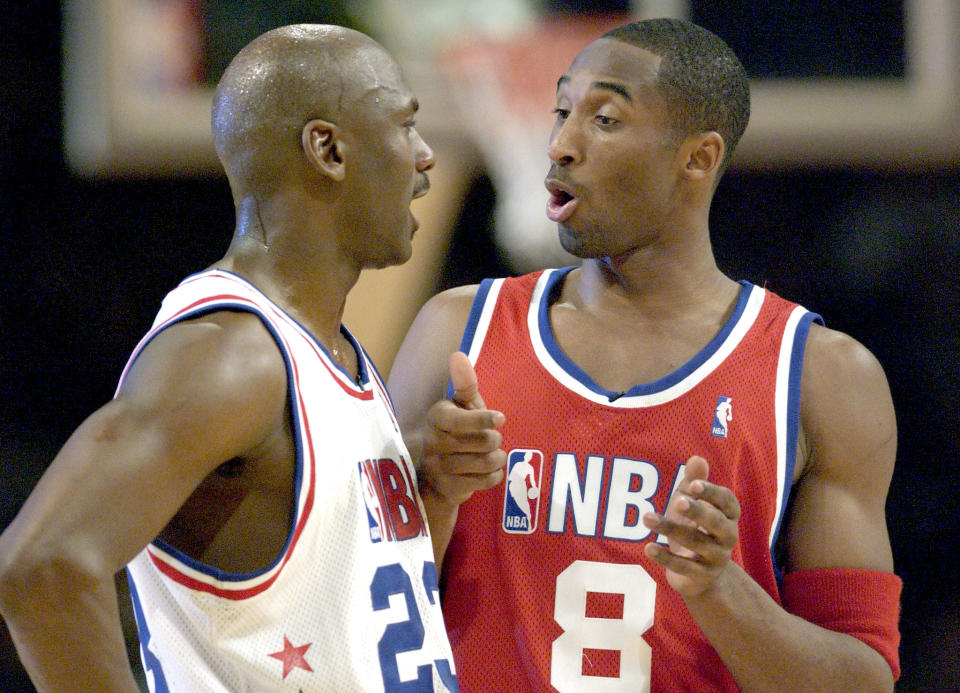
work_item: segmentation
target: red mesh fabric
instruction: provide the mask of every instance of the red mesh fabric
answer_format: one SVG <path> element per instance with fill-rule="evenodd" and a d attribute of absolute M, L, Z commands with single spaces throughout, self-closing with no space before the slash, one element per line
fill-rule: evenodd
<path fill-rule="evenodd" d="M 827 629 L 848 634 L 859 639 L 879 652 L 889 664 L 895 680 L 899 679 L 900 671 L 898 649 L 900 637 L 898 627 L 902 581 L 896 574 L 880 571 L 832 568 L 792 572 L 786 575 L 783 584 L 784 607 L 793 614 Z"/>
<path fill-rule="evenodd" d="M 733 556 L 775 600 L 779 597 L 769 546 L 777 509 L 777 440 L 774 407 L 781 342 L 787 318 L 795 306 L 767 292 L 758 316 L 735 349 L 687 393 L 653 406 L 616 406 L 582 397 L 557 379 L 557 363 L 543 363 L 534 349 L 527 323 L 530 298 L 539 274 L 505 281 L 475 366 L 487 406 L 505 412 L 504 450 L 527 449 L 542 452 L 539 499 L 533 500 L 535 530 L 529 534 L 504 530 L 505 484 L 473 496 L 460 510 L 459 521 L 447 554 L 444 611 L 463 691 L 536 691 L 552 689 L 590 690 L 590 677 L 619 677 L 622 684 L 638 684 L 647 676 L 652 690 L 738 690 L 732 678 L 691 617 L 678 594 L 666 583 L 662 569 L 643 555 L 643 544 L 652 540 L 638 519 L 647 510 L 663 511 L 682 463 L 696 453 L 711 463 L 710 480 L 733 489 L 741 503 L 740 539 Z M 730 397 L 733 413 L 725 439 L 710 432 L 719 397 Z M 621 613 L 610 610 L 610 596 L 619 599 Z"/>

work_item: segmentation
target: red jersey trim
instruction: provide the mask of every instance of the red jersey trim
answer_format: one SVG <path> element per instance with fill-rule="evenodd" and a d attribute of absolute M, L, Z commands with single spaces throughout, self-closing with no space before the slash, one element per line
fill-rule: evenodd
<path fill-rule="evenodd" d="M 281 342 L 285 360 L 289 365 L 293 388 L 296 395 L 296 413 L 295 427 L 299 432 L 301 458 L 298 464 L 298 511 L 293 530 L 280 557 L 264 570 L 250 575 L 238 575 L 226 573 L 178 552 L 171 547 L 169 551 L 155 543 L 146 546 L 148 556 L 160 572 L 182 586 L 232 600 L 241 600 L 258 594 L 272 585 L 292 555 L 312 510 L 315 492 L 315 454 L 310 427 L 301 394 L 299 370 L 289 343 L 272 322 L 262 306 L 245 297 L 229 294 L 219 294 L 196 301 L 181 309 L 152 329 L 138 344 L 121 375 L 118 391 L 122 385 L 129 369 L 149 341 L 164 329 L 187 316 L 217 306 L 239 306 L 263 318 L 274 338 Z M 368 389 L 360 393 L 347 389 L 326 362 L 324 355 L 299 325 L 286 321 L 296 327 L 327 370 L 347 394 L 365 400 L 371 400 L 374 394 Z M 278 318 L 287 318 L 281 311 L 271 309 Z M 193 281 L 210 275 L 196 275 L 187 281 Z M 309 475 L 308 479 L 301 478 L 304 473 Z M 358 354 L 359 359 L 364 359 L 363 354 Z"/>
<path fill-rule="evenodd" d="M 222 270 L 214 270 L 194 275 L 184 280 L 181 285 L 186 285 L 202 279 L 213 277 L 232 282 L 261 297 L 266 307 L 270 308 L 271 313 L 301 333 L 307 343 L 318 356 L 325 367 L 341 388 L 351 396 L 363 400 L 372 400 L 372 393 L 356 383 L 335 363 L 327 350 L 314 338 L 312 334 L 289 315 L 280 309 L 264 294 L 252 284 L 238 275 Z M 257 303 L 246 297 L 230 294 L 226 294 L 210 298 L 210 300 L 236 300 L 260 307 Z M 347 331 L 346 335 L 357 352 L 358 364 L 364 364 L 365 356 L 355 339 Z"/>

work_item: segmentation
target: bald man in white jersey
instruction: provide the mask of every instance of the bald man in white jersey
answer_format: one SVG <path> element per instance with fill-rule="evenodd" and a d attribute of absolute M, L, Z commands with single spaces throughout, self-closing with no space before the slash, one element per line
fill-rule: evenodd
<path fill-rule="evenodd" d="M 238 221 L 230 248 L 213 266 L 186 279 L 167 296 L 151 330 L 133 352 L 113 400 L 91 415 L 69 439 L 0 541 L 0 607 L 23 663 L 39 691 L 136 691 L 118 616 L 114 575 L 127 565 L 147 682 L 156 691 L 456 690 L 457 684 L 439 608 L 436 572 L 415 475 L 382 382 L 363 350 L 341 323 L 346 296 L 362 271 L 407 261 L 416 224 L 409 203 L 427 192 L 434 155 L 413 125 L 418 106 L 393 59 L 370 37 L 339 26 L 297 25 L 269 31 L 246 46 L 227 68 L 213 100 L 213 139 L 232 189 Z"/>

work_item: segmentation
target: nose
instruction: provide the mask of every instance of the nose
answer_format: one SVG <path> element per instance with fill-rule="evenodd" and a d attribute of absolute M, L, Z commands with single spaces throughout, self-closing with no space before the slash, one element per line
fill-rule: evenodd
<path fill-rule="evenodd" d="M 416 161 L 417 172 L 425 172 L 433 168 L 436 162 L 436 157 L 434 152 L 418 133 L 419 146 Z"/>
<path fill-rule="evenodd" d="M 558 121 L 554 127 L 548 147 L 548 157 L 555 163 L 562 166 L 578 163 L 581 159 L 581 153 L 574 141 L 574 126 L 569 117 L 562 121 Z"/>

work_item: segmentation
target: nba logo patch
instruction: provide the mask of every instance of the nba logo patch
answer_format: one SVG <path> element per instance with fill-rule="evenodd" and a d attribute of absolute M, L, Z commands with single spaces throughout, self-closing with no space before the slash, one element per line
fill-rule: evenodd
<path fill-rule="evenodd" d="M 714 414 L 711 432 L 713 436 L 724 438 L 728 438 L 729 427 L 729 423 L 732 419 L 732 398 L 725 396 L 720 396 L 719 395 Z"/>
<path fill-rule="evenodd" d="M 371 543 L 379 543 L 384 537 L 384 530 L 385 526 L 381 503 L 374 482 L 375 475 L 369 460 L 358 463 L 361 490 L 366 506 L 370 537 Z"/>
<path fill-rule="evenodd" d="M 539 450 L 523 449 L 514 449 L 508 455 L 506 471 L 505 495 L 502 528 L 505 532 L 515 534 L 532 534 L 536 528 L 539 507 L 540 491 L 540 482 L 542 473 L 543 455 Z"/>

